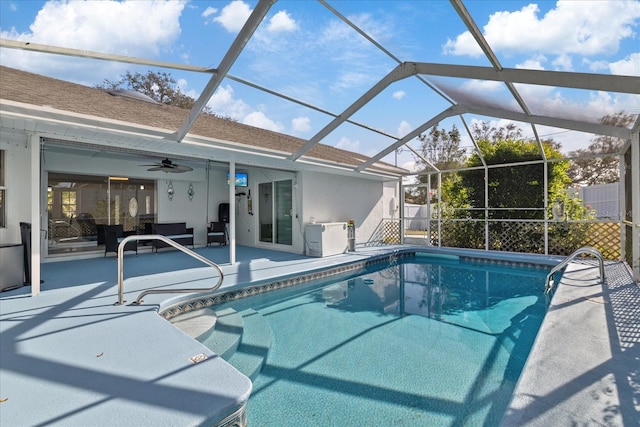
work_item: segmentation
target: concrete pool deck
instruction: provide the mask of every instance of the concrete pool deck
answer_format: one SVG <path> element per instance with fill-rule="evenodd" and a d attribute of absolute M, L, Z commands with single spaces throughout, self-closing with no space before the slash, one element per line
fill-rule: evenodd
<path fill-rule="evenodd" d="M 146 296 L 143 305 L 114 305 L 118 299 L 116 259 L 102 257 L 42 264 L 43 292 L 37 297 L 29 297 L 30 287 L 0 293 L 0 426 L 49 425 L 172 425 L 210 425 L 237 409 L 251 391 L 250 381 L 205 347 L 176 328 L 157 314 L 160 307 L 183 298 L 168 294 Z M 553 298 L 552 304 L 502 425 L 638 425 L 640 408 L 640 288 L 633 282 L 626 266 L 620 263 L 606 263 L 607 285 L 599 284 L 596 265 L 571 264 Z M 220 264 L 225 275 L 224 289 L 363 260 L 399 249 L 395 247 L 358 248 L 357 252 L 323 258 L 312 258 L 280 252 L 238 247 L 237 264 L 228 264 L 228 249 L 215 247 L 197 249 L 198 253 Z M 157 254 L 127 255 L 124 262 L 126 299 L 131 303 L 142 290 L 166 287 L 211 287 L 211 270 L 173 250 Z"/>

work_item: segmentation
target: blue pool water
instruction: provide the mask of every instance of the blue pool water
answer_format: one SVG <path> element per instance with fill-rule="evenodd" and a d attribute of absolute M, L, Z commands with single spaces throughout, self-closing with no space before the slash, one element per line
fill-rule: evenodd
<path fill-rule="evenodd" d="M 254 381 L 254 389 L 247 406 L 249 426 L 493 426 L 499 424 L 546 311 L 544 284 L 547 271 L 539 268 L 501 266 L 486 263 L 416 258 L 392 266 L 369 269 L 359 276 L 337 281 L 304 286 L 302 290 L 282 290 L 240 300 L 231 304 L 237 311 L 253 309 L 266 321 L 272 332 L 271 345 L 262 371 Z"/>

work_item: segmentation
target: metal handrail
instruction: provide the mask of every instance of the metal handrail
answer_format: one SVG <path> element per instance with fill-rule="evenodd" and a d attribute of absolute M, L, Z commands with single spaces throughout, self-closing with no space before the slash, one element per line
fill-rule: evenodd
<path fill-rule="evenodd" d="M 577 250 L 567 257 L 550 271 L 546 278 L 545 293 L 546 294 L 550 292 L 553 286 L 551 282 L 552 277 L 555 273 L 563 268 L 578 256 L 578 255 L 586 253 L 594 255 L 599 261 L 600 276 L 603 284 L 605 282 L 604 263 L 602 255 L 596 248 L 586 246 Z"/>
<path fill-rule="evenodd" d="M 126 301 L 124 300 L 123 267 L 123 260 L 124 248 L 126 244 L 131 241 L 146 240 L 160 240 L 202 262 L 212 267 L 218 271 L 219 275 L 219 280 L 213 287 L 209 288 L 181 289 L 151 290 L 146 290 L 139 294 L 134 304 L 140 304 L 144 296 L 150 294 L 177 293 L 208 292 L 212 292 L 216 290 L 221 286 L 224 276 L 222 271 L 218 265 L 212 261 L 202 256 L 167 237 L 162 235 L 132 235 L 124 238 L 120 243 L 118 247 L 118 283 L 119 299 L 116 305 L 123 305 Z"/>

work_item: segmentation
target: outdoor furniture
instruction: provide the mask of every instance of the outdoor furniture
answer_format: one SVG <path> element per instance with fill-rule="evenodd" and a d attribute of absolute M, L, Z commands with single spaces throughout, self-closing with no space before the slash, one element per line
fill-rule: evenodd
<path fill-rule="evenodd" d="M 124 232 L 122 225 L 103 225 L 104 232 L 105 250 L 105 258 L 108 252 L 113 252 L 117 253 L 120 242 L 126 237 L 130 235 L 136 235 L 135 231 Z M 137 242 L 136 240 L 125 243 L 124 251 L 135 251 L 137 256 L 138 251 Z"/>
<path fill-rule="evenodd" d="M 175 242 L 185 246 L 189 245 L 193 248 L 194 244 L 193 228 L 187 228 L 185 222 L 177 222 L 175 223 L 153 223 L 151 227 L 151 234 L 155 234 L 162 235 L 173 240 Z M 156 252 L 160 248 L 170 247 L 170 245 L 160 240 L 153 240 L 153 248 Z"/>
<path fill-rule="evenodd" d="M 226 225 L 224 222 L 211 222 L 207 230 L 207 247 L 212 243 L 218 243 L 222 246 L 226 246 L 227 242 L 227 238 Z"/>
<path fill-rule="evenodd" d="M 80 233 L 80 237 L 84 238 L 88 240 L 96 240 L 98 232 L 97 228 L 96 223 L 93 217 L 90 213 L 80 213 L 75 217 L 75 221 L 79 228 Z"/>

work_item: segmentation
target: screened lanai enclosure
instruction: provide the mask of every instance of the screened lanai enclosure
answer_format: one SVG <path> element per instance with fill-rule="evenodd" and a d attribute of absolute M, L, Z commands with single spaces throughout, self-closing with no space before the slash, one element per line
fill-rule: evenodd
<path fill-rule="evenodd" d="M 225 53 L 211 60 L 216 68 L 165 62 L 15 40 L 1 39 L 0 47 L 76 59 L 117 63 L 199 74 L 207 78 L 187 118 L 173 136 L 176 143 L 183 141 L 208 102 L 223 83 L 232 82 L 261 99 L 276 99 L 279 103 L 306 110 L 323 125 L 286 159 L 294 164 L 307 162 L 304 157 L 320 143 L 334 145 L 346 130 L 353 130 L 361 144 L 352 148 L 368 155 L 355 166 L 338 162 L 330 167 L 347 173 L 377 174 L 394 183 L 397 191 L 377 229 L 367 239 L 369 245 L 404 243 L 545 254 L 566 255 L 585 245 L 597 248 L 607 259 L 626 260 L 637 280 L 640 276 L 640 73 L 632 75 L 552 71 L 517 64 L 505 68 L 510 55 L 497 53 L 472 15 L 477 4 L 455 0 L 447 2 L 414 2 L 424 9 L 452 8 L 465 45 L 475 53 L 467 58 L 453 57 L 451 63 L 433 63 L 428 55 L 405 55 L 403 47 L 388 41 L 380 30 L 368 25 L 364 15 L 373 13 L 377 2 L 316 2 L 318 16 L 329 14 L 348 37 L 341 39 L 323 39 L 323 43 L 343 43 L 350 54 L 322 62 L 328 74 L 336 67 L 349 68 L 349 61 L 365 53 L 376 76 L 357 97 L 342 100 L 342 110 L 331 111 L 284 85 L 270 87 L 268 73 L 256 73 L 243 64 L 242 57 L 270 16 L 284 8 L 295 9 L 295 2 L 261 0 L 253 4 L 250 15 Z M 307 57 L 324 55 L 321 45 L 311 55 L 308 46 L 286 46 L 302 50 L 297 61 L 281 62 L 275 53 L 269 59 L 296 79 L 304 77 Z M 381 161 L 400 168 L 398 158 L 414 158 L 415 166 L 398 175 L 372 166 Z M 424 112 L 399 134 L 389 131 L 388 115 L 404 121 L 403 114 L 416 116 L 416 111 Z M 421 93 L 421 103 L 390 105 L 390 97 L 413 92 Z M 595 99 L 623 99 L 626 110 L 598 107 Z M 411 39 L 413 29 L 408 22 L 402 29 L 409 44 L 428 46 L 429 39 Z M 374 109 L 385 111 L 377 118 L 370 114 Z M 350 71 L 365 66 L 354 62 Z M 570 145 L 568 140 L 581 141 L 581 145 Z M 216 41 L 203 39 L 204 44 Z"/>

